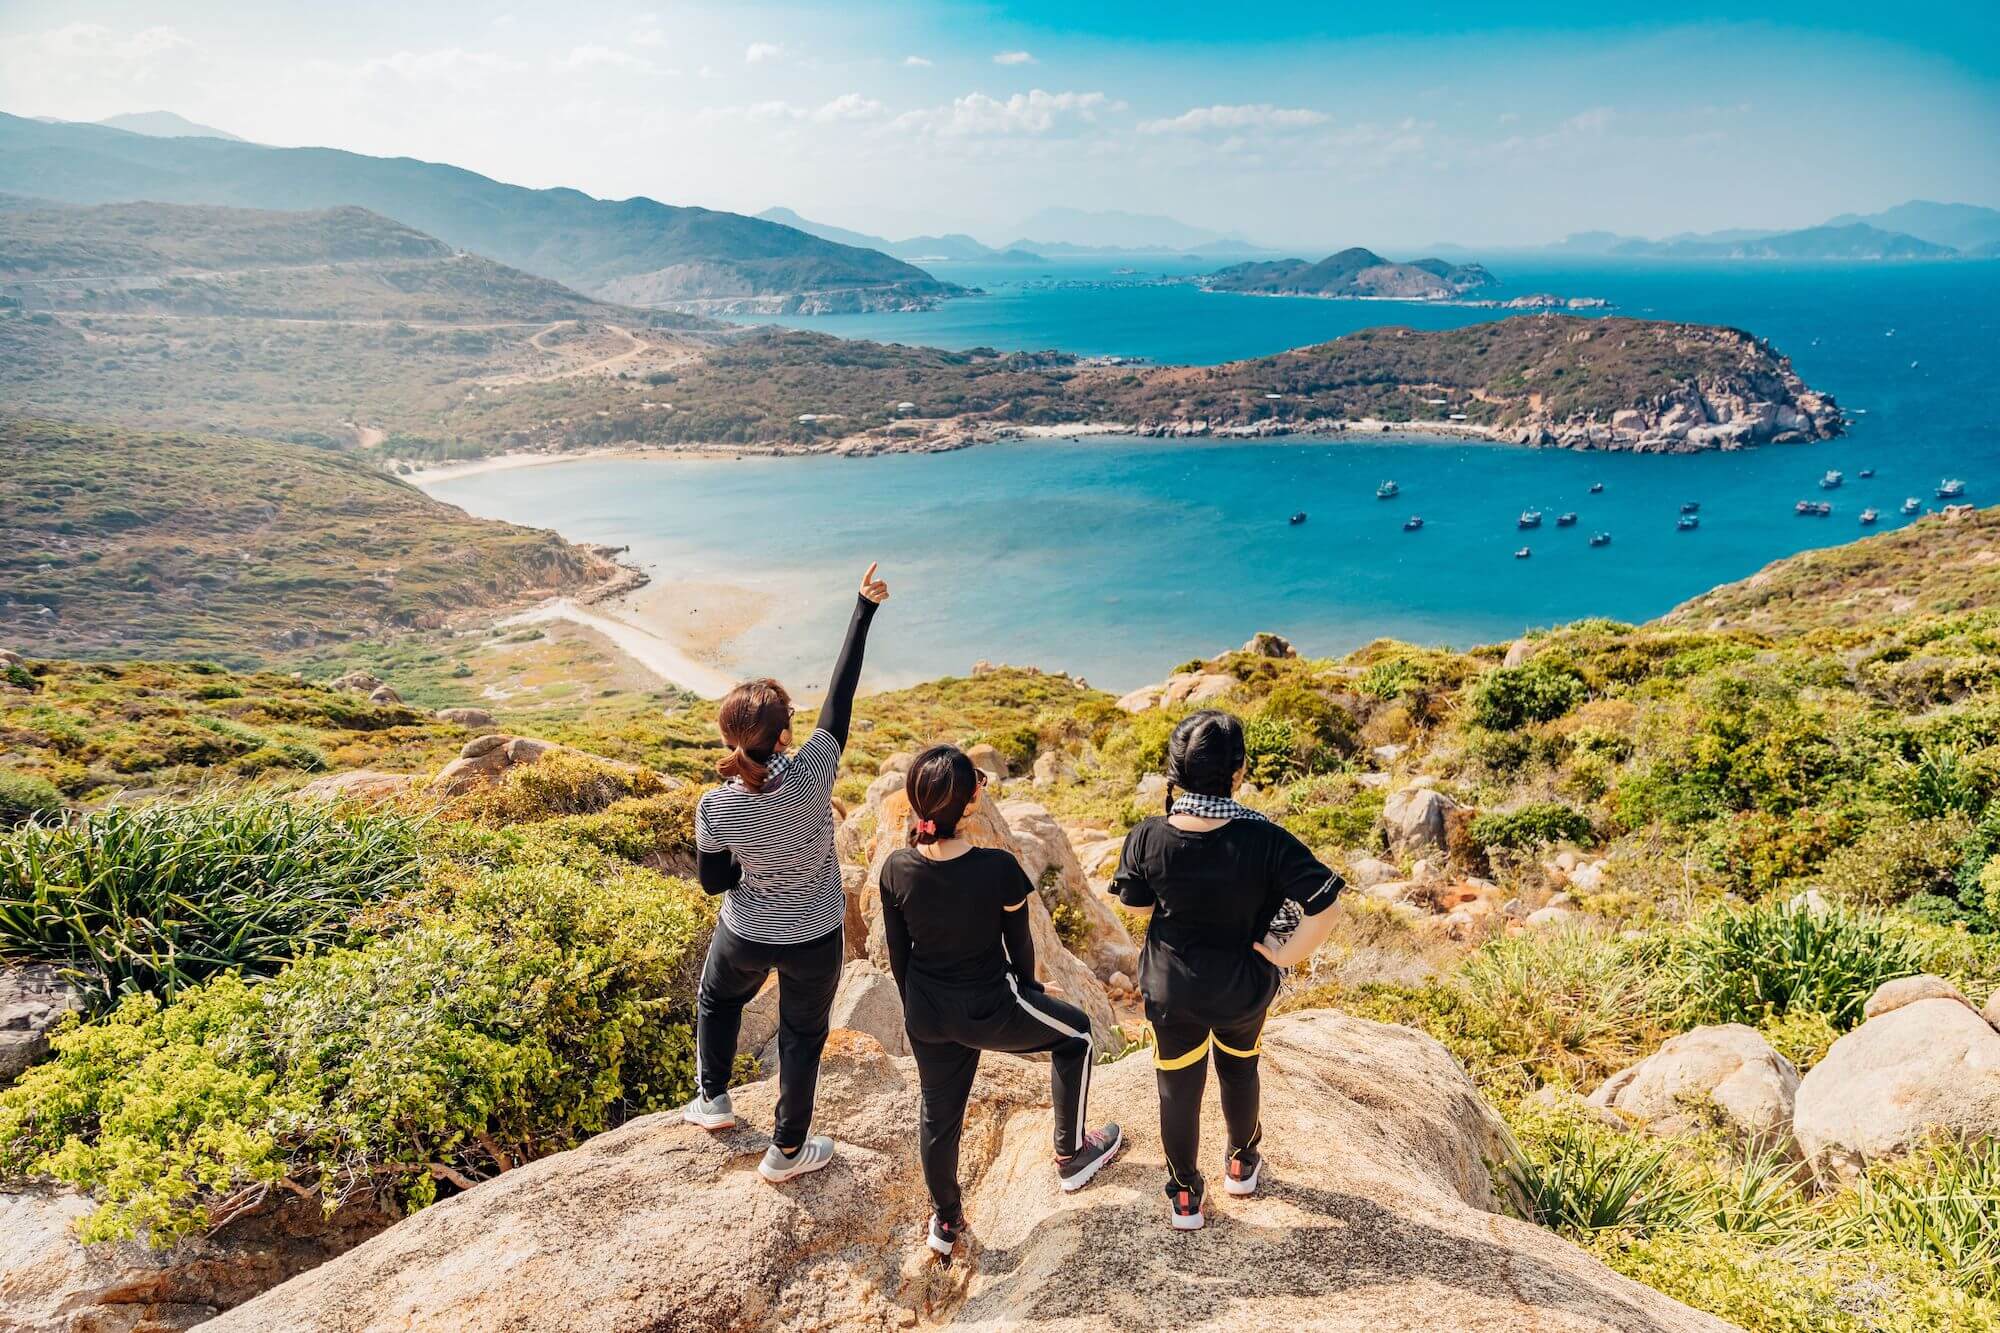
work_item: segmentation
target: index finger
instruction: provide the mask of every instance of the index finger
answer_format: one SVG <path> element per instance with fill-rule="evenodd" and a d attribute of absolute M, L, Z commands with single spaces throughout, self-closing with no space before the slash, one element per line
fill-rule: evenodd
<path fill-rule="evenodd" d="M 872 562 L 861 580 L 864 584 L 874 582 L 879 562 Z"/>

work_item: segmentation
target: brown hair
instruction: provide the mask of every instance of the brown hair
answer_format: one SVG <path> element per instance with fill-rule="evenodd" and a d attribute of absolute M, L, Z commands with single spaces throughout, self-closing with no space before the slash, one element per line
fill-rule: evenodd
<path fill-rule="evenodd" d="M 953 745 L 936 745 L 925 750 L 915 757 L 906 773 L 905 790 L 913 816 L 907 842 L 912 846 L 937 842 L 953 837 L 965 809 L 976 797 L 983 778 L 964 752 Z"/>
<path fill-rule="evenodd" d="M 741 683 L 731 690 L 718 709 L 717 720 L 723 742 L 732 748 L 717 767 L 724 779 L 736 779 L 751 792 L 761 792 L 765 787 L 770 762 L 780 738 L 791 727 L 792 703 L 785 689 L 774 679 L 762 678 Z"/>

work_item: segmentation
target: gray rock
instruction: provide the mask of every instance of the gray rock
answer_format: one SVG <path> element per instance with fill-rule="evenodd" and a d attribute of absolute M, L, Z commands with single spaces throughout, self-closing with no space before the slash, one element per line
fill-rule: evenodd
<path fill-rule="evenodd" d="M 0 969 L 0 1087 L 9 1083 L 50 1052 L 49 1036 L 69 1013 L 82 1010 L 82 992 L 62 976 L 59 967 L 47 964 L 31 964 Z"/>
<path fill-rule="evenodd" d="M 1282 636 L 1271 632 L 1258 632 L 1244 645 L 1242 651 L 1252 655 L 1273 658 L 1295 658 L 1298 654 L 1289 640 Z"/>
<path fill-rule="evenodd" d="M 435 716 L 440 720 L 471 728 L 490 728 L 496 725 L 493 715 L 485 709 L 470 707 L 456 707 L 437 710 Z"/>
<path fill-rule="evenodd" d="M 1790 1129 L 1800 1077 L 1796 1069 L 1756 1030 L 1740 1023 L 1694 1028 L 1667 1041 L 1653 1055 L 1613 1075 L 1587 1098 L 1589 1105 L 1618 1111 L 1654 1134 L 1680 1134 L 1701 1127 L 1711 1106 L 1740 1139 L 1762 1147 L 1797 1152 Z"/>
<path fill-rule="evenodd" d="M 1931 974 L 1921 974 L 1887 981 L 1877 988 L 1864 1005 L 1864 1018 L 1872 1019 L 1921 1000 L 1932 999 L 1950 999 L 1972 1009 L 1970 1001 L 1949 981 Z"/>
<path fill-rule="evenodd" d="M 369 702 L 379 705 L 390 705 L 401 704 L 403 700 L 399 693 L 386 683 L 374 689 L 369 696 Z"/>
<path fill-rule="evenodd" d="M 1135 789 L 1134 804 L 1145 810 L 1149 814 L 1163 811 L 1168 787 L 1167 779 L 1161 774 L 1148 774 L 1140 779 Z"/>
<path fill-rule="evenodd" d="M 992 778 L 1004 780 L 1010 775 L 1010 766 L 1007 760 L 996 747 L 989 744 L 976 744 L 969 747 L 965 752 L 976 768 L 986 773 Z"/>
<path fill-rule="evenodd" d="M 1437 790 L 1413 785 L 1390 795 L 1385 802 L 1381 823 L 1390 851 L 1398 857 L 1444 851 L 1446 841 L 1446 818 L 1448 813 L 1459 808 L 1457 803 Z"/>
<path fill-rule="evenodd" d="M 892 977 L 863 957 L 847 963 L 833 1005 L 830 1018 L 831 1026 L 863 1032 L 876 1039 L 890 1055 L 908 1055 L 909 1049 L 900 997 Z"/>
<path fill-rule="evenodd" d="M 1360 857 L 1349 863 L 1345 878 L 1349 884 L 1360 889 L 1395 879 L 1399 873 L 1394 865 L 1376 858 Z"/>

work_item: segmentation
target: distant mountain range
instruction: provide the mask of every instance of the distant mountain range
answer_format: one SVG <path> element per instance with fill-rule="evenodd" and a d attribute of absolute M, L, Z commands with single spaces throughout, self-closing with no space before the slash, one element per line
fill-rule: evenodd
<path fill-rule="evenodd" d="M 1547 248 L 1578 254 L 1693 259 L 1829 260 L 1923 260 L 2000 257 L 2000 211 L 1973 205 L 1911 201 L 1872 215 L 1842 214 L 1818 226 L 1786 231 L 1733 229 L 1704 233 L 1685 233 L 1654 240 L 1601 231 L 1576 233 Z"/>
<path fill-rule="evenodd" d="M 839 244 L 873 249 L 907 261 L 929 261 L 1042 262 L 1043 256 L 1025 251 L 994 249 L 963 233 L 917 236 L 898 241 L 807 219 L 788 207 L 775 206 L 755 215 L 759 219 L 783 225 Z"/>
<path fill-rule="evenodd" d="M 1479 264 L 1454 265 L 1441 259 L 1427 258 L 1404 263 L 1392 262 L 1365 248 L 1351 247 L 1314 263 L 1299 259 L 1243 263 L 1221 269 L 1202 281 L 1208 290 L 1259 294 L 1419 300 L 1448 300 L 1496 281 L 1491 273 Z"/>
<path fill-rule="evenodd" d="M 508 265 L 560 281 L 606 300 L 693 310 L 827 311 L 916 308 L 963 290 L 891 256 L 738 214 L 664 204 L 648 198 L 600 200 L 572 189 L 537 190 L 511 185 L 453 166 L 316 148 L 273 148 L 211 137 L 158 137 L 95 125 L 46 122 L 0 114 L 0 179 L 15 193 L 77 204 L 142 200 L 292 210 L 357 205 Z"/>
<path fill-rule="evenodd" d="M 220 129 L 197 123 L 170 111 L 150 111 L 117 115 L 95 122 L 106 127 L 154 137 L 205 137 L 237 142 L 248 142 L 239 136 Z"/>

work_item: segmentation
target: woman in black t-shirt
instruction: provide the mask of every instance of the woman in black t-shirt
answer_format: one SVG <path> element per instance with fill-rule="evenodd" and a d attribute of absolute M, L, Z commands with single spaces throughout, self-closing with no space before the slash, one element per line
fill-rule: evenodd
<path fill-rule="evenodd" d="M 884 931 L 922 1089 L 920 1153 L 934 1208 L 927 1241 L 931 1249 L 948 1257 L 965 1225 L 957 1169 L 966 1105 L 982 1050 L 1050 1053 L 1057 1171 L 1063 1191 L 1079 1189 L 1110 1161 L 1123 1142 L 1116 1123 L 1085 1134 L 1090 1071 L 1095 1054 L 1088 1018 L 1080 1009 L 1046 995 L 1037 980 L 1027 904 L 1035 889 L 1014 857 L 1004 850 L 975 847 L 956 833 L 960 819 L 984 781 L 965 753 L 952 746 L 935 746 L 916 757 L 905 778 L 913 818 L 909 846 L 888 856 L 879 879 Z"/>
<path fill-rule="evenodd" d="M 1172 1226 L 1189 1231 L 1204 1225 L 1204 1181 L 1197 1167 L 1201 1102 L 1212 1047 L 1230 1143 L 1225 1189 L 1235 1196 L 1255 1192 L 1262 1168 L 1258 1041 L 1283 970 L 1311 955 L 1331 930 L 1330 906 L 1344 883 L 1288 831 L 1230 798 L 1246 761 L 1242 725 L 1228 713 L 1207 709 L 1184 718 L 1169 738 L 1167 815 L 1145 820 L 1126 838 L 1114 884 L 1122 903 L 1151 917 L 1139 966 L 1139 982 L 1153 1035 Z M 1304 919 L 1283 939 L 1270 932 L 1289 902 Z"/>

